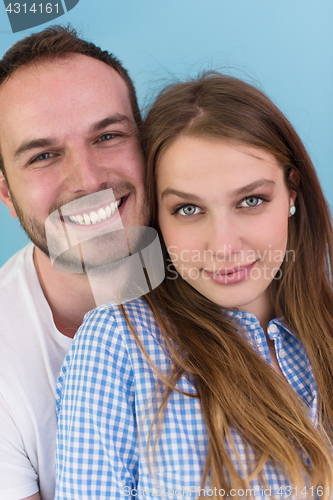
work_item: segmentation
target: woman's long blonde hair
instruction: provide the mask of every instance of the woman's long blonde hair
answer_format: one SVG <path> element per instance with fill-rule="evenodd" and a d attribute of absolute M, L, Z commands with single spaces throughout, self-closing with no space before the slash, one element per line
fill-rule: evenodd
<path fill-rule="evenodd" d="M 289 219 L 287 250 L 295 250 L 295 260 L 285 259 L 281 267 L 282 278 L 271 283 L 269 290 L 276 316 L 281 317 L 304 345 L 313 369 L 318 390 L 318 428 L 312 425 L 302 407 L 303 402 L 286 381 L 281 379 L 239 334 L 239 327 L 221 313 L 221 308 L 200 294 L 178 275 L 164 246 L 166 277 L 162 285 L 145 297 L 154 314 L 169 348 L 173 361 L 173 370 L 168 380 L 163 382 L 165 389 L 157 417 L 162 421 L 169 395 L 185 371 L 194 378 L 208 432 L 208 453 L 202 481 L 203 486 L 208 478 L 212 486 L 224 490 L 250 487 L 251 478 L 256 477 L 265 486 L 264 465 L 268 460 L 288 476 L 292 487 L 313 486 L 323 487 L 323 498 L 329 497 L 327 487 L 333 488 L 333 471 L 329 440 L 332 436 L 333 422 L 333 350 L 332 229 L 330 214 L 312 163 L 301 141 L 290 123 L 271 101 L 262 92 L 243 81 L 216 73 L 207 73 L 197 79 L 169 86 L 160 94 L 150 110 L 144 124 L 143 138 L 148 170 L 147 184 L 149 201 L 152 212 L 152 226 L 159 231 L 156 192 L 156 170 L 161 154 L 180 136 L 203 137 L 232 140 L 261 148 L 274 156 L 284 170 L 286 186 L 297 191 L 296 214 Z M 255 452 L 256 464 L 248 473 L 239 474 L 226 449 L 226 442 L 232 443 L 231 429 L 235 429 Z M 292 181 L 299 176 L 298 187 Z"/>

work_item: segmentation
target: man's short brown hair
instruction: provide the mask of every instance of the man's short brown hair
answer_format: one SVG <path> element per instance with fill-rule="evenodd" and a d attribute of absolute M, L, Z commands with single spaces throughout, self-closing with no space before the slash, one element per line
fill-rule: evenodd
<path fill-rule="evenodd" d="M 19 41 L 10 48 L 5 54 L 0 61 L 0 85 L 10 77 L 14 71 L 20 67 L 36 62 L 65 57 L 71 54 L 80 54 L 95 58 L 105 63 L 115 70 L 123 79 L 127 86 L 134 119 L 140 132 L 141 124 L 141 118 L 135 91 L 134 86 L 126 70 L 117 59 L 110 53 L 102 50 L 94 44 L 86 41 L 78 37 L 77 31 L 70 26 L 53 25 L 38 33 L 35 33 Z M 0 170 L 5 177 L 5 170 L 2 156 L 0 151 Z"/>

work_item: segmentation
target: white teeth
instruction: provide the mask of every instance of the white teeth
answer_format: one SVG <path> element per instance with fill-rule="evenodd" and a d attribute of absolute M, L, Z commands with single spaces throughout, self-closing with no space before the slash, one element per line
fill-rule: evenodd
<path fill-rule="evenodd" d="M 91 224 L 90 217 L 89 218 L 88 214 L 85 213 L 84 215 L 83 213 L 84 223 L 87 225 Z"/>
<path fill-rule="evenodd" d="M 99 222 L 99 218 L 96 212 L 90 212 L 90 219 L 92 224 L 94 224 L 98 222 Z"/>
<path fill-rule="evenodd" d="M 104 209 L 102 208 L 98 210 L 98 216 L 101 221 L 106 219 L 107 215 L 106 217 L 106 213 Z"/>
<path fill-rule="evenodd" d="M 119 206 L 122 203 L 120 198 L 117 202 L 112 202 L 104 208 L 100 208 L 97 212 L 93 211 L 88 214 L 86 212 L 82 215 L 70 216 L 68 217 L 70 221 L 76 224 L 83 225 L 89 225 L 98 223 L 109 218 L 117 211 Z"/>

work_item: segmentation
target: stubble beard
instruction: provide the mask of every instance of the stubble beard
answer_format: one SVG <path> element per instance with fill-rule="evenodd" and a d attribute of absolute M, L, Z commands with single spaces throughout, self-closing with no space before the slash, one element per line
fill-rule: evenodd
<path fill-rule="evenodd" d="M 48 246 L 45 225 L 33 217 L 28 217 L 24 214 L 16 200 L 8 185 L 9 194 L 16 213 L 19 219 L 21 226 L 26 233 L 29 238 L 33 243 L 46 257 L 50 259 L 50 254 Z M 144 211 L 142 215 L 142 226 L 146 226 L 149 224 L 150 214 L 148 207 L 144 203 L 143 208 Z M 67 264 L 70 269 L 72 263 L 68 260 Z M 51 211 L 54 212 L 54 206 Z"/>
<path fill-rule="evenodd" d="M 13 206 L 18 217 L 22 228 L 26 233 L 29 238 L 37 248 L 38 248 L 49 258 L 50 256 L 48 248 L 46 234 L 45 225 L 40 223 L 37 219 L 30 217 L 26 217 L 21 209 L 18 204 L 8 185 L 9 192 Z"/>

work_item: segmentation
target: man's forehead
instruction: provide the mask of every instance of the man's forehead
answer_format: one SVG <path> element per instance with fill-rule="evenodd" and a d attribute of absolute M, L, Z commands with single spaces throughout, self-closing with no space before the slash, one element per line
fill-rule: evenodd
<path fill-rule="evenodd" d="M 18 85 L 22 82 L 50 73 L 56 75 L 58 74 L 71 76 L 80 72 L 98 74 L 100 77 L 113 80 L 117 86 L 127 89 L 126 83 L 117 71 L 104 62 L 92 57 L 81 54 L 70 53 L 59 56 L 34 60 L 27 65 L 23 65 L 17 68 L 3 84 L 1 84 L 0 89 L 13 85 Z"/>
<path fill-rule="evenodd" d="M 128 88 L 124 80 L 115 70 L 105 63 L 94 58 L 79 54 L 71 54 L 64 57 L 39 61 L 21 67 L 14 71 L 10 78 L 0 86 L 0 108 L 2 112 L 8 111 L 12 112 L 12 106 L 19 105 L 24 108 L 38 104 L 57 97 L 66 99 L 66 95 L 75 99 L 76 95 L 89 100 L 99 97 L 108 101 L 120 101 L 130 115 L 132 115 L 132 108 Z"/>
<path fill-rule="evenodd" d="M 91 126 L 109 116 L 117 114 L 126 115 L 135 127 L 127 85 L 119 74 L 104 62 L 84 55 L 75 54 L 65 58 L 60 58 L 37 62 L 28 66 L 17 69 L 9 80 L 0 85 L 0 112 L 3 119 L 0 125 L 0 143 L 5 146 L 3 141 L 12 143 L 23 140 L 22 134 L 30 139 L 30 132 L 36 131 L 36 138 L 54 135 L 60 133 L 57 125 L 63 123 L 64 129 L 82 130 Z"/>

